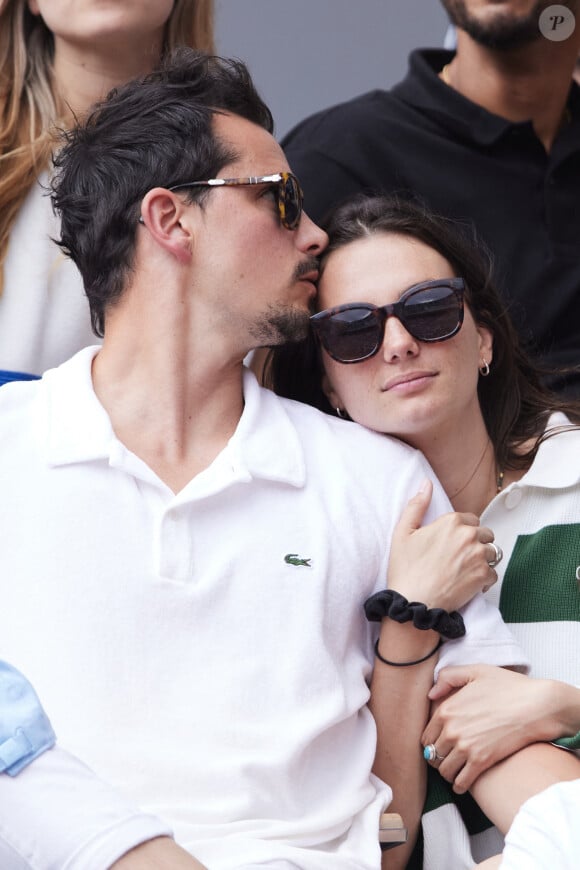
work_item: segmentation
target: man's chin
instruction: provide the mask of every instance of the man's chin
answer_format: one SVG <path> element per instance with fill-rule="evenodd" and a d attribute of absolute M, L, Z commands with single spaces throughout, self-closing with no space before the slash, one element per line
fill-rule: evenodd
<path fill-rule="evenodd" d="M 479 16 L 471 13 L 465 0 L 443 0 L 443 4 L 453 24 L 468 34 L 477 44 L 490 49 L 500 51 L 508 51 L 535 42 L 541 38 L 541 33 L 538 25 L 539 17 L 546 4 L 543 0 L 535 3 L 527 14 L 518 17 L 507 10 L 499 9 L 500 3 L 495 14 L 491 8 L 487 10 L 489 14 Z"/>
<path fill-rule="evenodd" d="M 278 330 L 279 340 L 276 344 L 282 344 L 298 342 L 303 340 L 307 337 L 309 330 L 309 323 L 310 317 L 307 313 L 302 318 L 298 317 L 284 323 L 278 324 Z"/>
<path fill-rule="evenodd" d="M 263 346 L 276 346 L 300 341 L 306 338 L 309 332 L 310 312 L 306 310 L 294 309 L 286 309 L 282 311 L 271 312 L 262 324 L 258 324 L 254 334 Z"/>

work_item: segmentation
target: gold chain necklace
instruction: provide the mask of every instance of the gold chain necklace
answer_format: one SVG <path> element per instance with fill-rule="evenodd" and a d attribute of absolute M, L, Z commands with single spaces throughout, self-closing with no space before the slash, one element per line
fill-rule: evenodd
<path fill-rule="evenodd" d="M 500 493 L 503 487 L 504 475 L 504 469 L 499 469 L 497 475 L 496 481 L 497 489 L 497 493 Z"/>
<path fill-rule="evenodd" d="M 450 496 L 451 499 L 455 498 L 458 495 L 464 491 L 471 482 L 479 469 L 488 450 L 489 446 L 491 446 L 491 441 L 488 440 L 485 445 L 483 450 L 476 464 L 468 478 L 463 485 Z"/>

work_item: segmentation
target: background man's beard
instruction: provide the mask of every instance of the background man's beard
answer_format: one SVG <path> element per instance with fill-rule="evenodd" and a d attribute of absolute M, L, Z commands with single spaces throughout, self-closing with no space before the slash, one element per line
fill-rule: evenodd
<path fill-rule="evenodd" d="M 259 341 L 261 346 L 273 346 L 302 340 L 307 337 L 309 326 L 309 315 L 307 311 L 285 307 L 277 307 L 272 306 L 260 321 L 255 324 L 252 329 L 252 336 Z"/>
<path fill-rule="evenodd" d="M 465 0 L 442 0 L 442 4 L 446 10 L 451 21 L 455 26 L 463 30 L 478 44 L 491 49 L 502 50 L 508 50 L 531 43 L 539 39 L 543 38 L 538 26 L 539 17 L 542 11 L 550 5 L 550 0 L 537 0 L 530 12 L 525 15 L 517 17 L 507 12 L 502 12 L 487 19 L 480 19 L 467 10 Z"/>

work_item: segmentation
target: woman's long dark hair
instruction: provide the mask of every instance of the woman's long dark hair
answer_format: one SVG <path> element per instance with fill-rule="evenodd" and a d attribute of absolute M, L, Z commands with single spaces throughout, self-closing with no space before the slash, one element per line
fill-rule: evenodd
<path fill-rule="evenodd" d="M 383 233 L 404 235 L 422 242 L 442 255 L 452 266 L 456 275 L 464 279 L 466 287 L 465 300 L 476 323 L 488 329 L 493 337 L 493 360 L 489 376 L 478 378 L 478 396 L 485 424 L 494 448 L 497 463 L 500 468 L 527 468 L 533 460 L 552 412 L 563 411 L 574 424 L 580 424 L 580 403 L 559 398 L 543 385 L 544 372 L 532 361 L 524 350 L 492 280 L 492 260 L 488 251 L 476 237 L 473 230 L 467 232 L 463 225 L 434 214 L 417 201 L 391 196 L 364 196 L 360 195 L 339 207 L 332 214 L 326 228 L 329 235 L 329 245 L 322 259 L 321 269 L 332 252 L 356 240 Z M 328 413 L 334 413 L 321 387 L 323 371 L 320 350 L 311 333 L 304 342 L 275 349 L 271 352 L 266 369 L 266 383 L 281 395 L 311 404 Z M 532 439 L 533 446 L 522 451 L 522 445 Z"/>

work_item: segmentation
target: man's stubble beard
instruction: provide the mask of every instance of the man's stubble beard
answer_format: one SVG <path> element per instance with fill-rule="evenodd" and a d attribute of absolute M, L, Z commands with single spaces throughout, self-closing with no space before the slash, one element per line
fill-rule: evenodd
<path fill-rule="evenodd" d="M 447 12 L 452 24 L 464 31 L 478 44 L 490 49 L 506 51 L 532 43 L 543 38 L 538 25 L 539 17 L 543 10 L 552 4 L 550 0 L 538 0 L 527 14 L 517 17 L 507 12 L 503 12 L 488 20 L 482 20 L 469 12 L 467 8 L 466 0 L 440 0 Z M 569 2 L 562 3 L 572 8 L 577 4 Z"/>
<path fill-rule="evenodd" d="M 293 308 L 271 306 L 261 320 L 255 323 L 251 331 L 253 337 L 263 346 L 276 346 L 303 340 L 308 335 L 310 312 Z"/>

